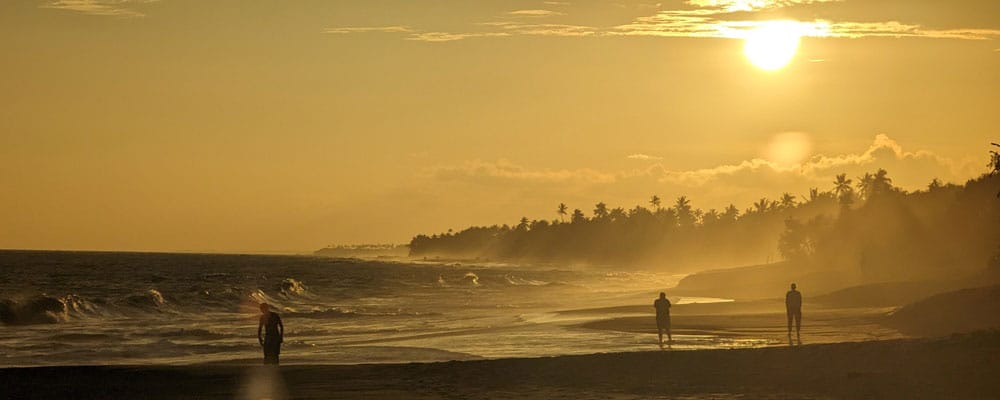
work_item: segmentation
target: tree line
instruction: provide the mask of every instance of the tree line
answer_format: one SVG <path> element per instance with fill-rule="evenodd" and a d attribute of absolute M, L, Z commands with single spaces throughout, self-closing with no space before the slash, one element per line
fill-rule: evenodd
<path fill-rule="evenodd" d="M 624 267 L 653 267 L 681 272 L 709 267 L 748 265 L 784 260 L 800 263 L 805 268 L 849 267 L 874 278 L 891 278 L 891 273 L 923 274 L 947 269 L 980 267 L 996 259 L 1000 237 L 1000 204 L 993 194 L 1000 185 L 1000 160 L 994 151 L 991 163 L 993 171 L 962 185 L 946 184 L 934 179 L 922 190 L 907 192 L 894 185 L 888 172 L 882 169 L 853 178 L 838 174 L 827 189 L 813 188 L 801 198 L 786 192 L 773 199 L 762 198 L 741 210 L 732 204 L 722 209 L 697 209 L 685 195 L 668 204 L 654 194 L 645 203 L 630 208 L 612 207 L 599 201 L 589 213 L 558 203 L 552 220 L 523 218 L 514 225 L 473 226 L 460 231 L 414 237 L 409 244 L 411 257 L 436 257 L 523 262 L 550 262 L 612 265 Z"/>

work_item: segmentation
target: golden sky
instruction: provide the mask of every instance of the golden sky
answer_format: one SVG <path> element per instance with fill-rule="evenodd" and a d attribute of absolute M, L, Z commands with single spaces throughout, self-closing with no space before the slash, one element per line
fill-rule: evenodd
<path fill-rule="evenodd" d="M 830 188 L 834 174 L 856 175 L 882 167 L 905 189 L 918 189 L 934 178 L 960 183 L 985 171 L 988 142 L 1000 139 L 1000 1 L 853 0 L 538 1 L 396 1 L 15 0 L 0 3 L 0 248 L 226 251 L 306 251 L 331 243 L 405 242 L 414 234 L 478 224 L 513 223 L 522 216 L 553 219 L 558 202 L 590 212 L 595 202 L 634 207 L 655 193 L 667 199 L 686 194 L 703 210 L 734 203 L 742 209 L 757 198 L 806 193 L 809 187 Z"/>

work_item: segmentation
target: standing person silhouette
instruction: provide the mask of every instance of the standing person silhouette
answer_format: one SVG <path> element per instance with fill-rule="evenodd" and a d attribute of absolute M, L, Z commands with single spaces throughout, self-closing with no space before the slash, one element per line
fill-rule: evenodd
<path fill-rule="evenodd" d="M 665 329 L 668 337 L 668 343 L 672 343 L 671 328 L 670 311 L 671 303 L 666 297 L 665 293 L 661 292 L 658 299 L 655 300 L 653 305 L 656 310 L 656 320 L 660 347 L 661 345 L 662 348 L 664 331 Z"/>
<path fill-rule="evenodd" d="M 791 288 L 786 294 L 786 298 L 785 298 L 787 318 L 789 343 L 792 343 L 792 325 L 794 320 L 796 331 L 796 337 L 801 345 L 801 333 L 800 335 L 802 313 L 801 315 L 802 298 L 801 293 L 795 289 L 797 288 L 796 283 L 791 283 Z"/>
<path fill-rule="evenodd" d="M 261 314 L 258 327 L 258 339 L 263 349 L 264 355 L 264 364 L 279 364 L 279 357 L 281 344 L 283 341 L 283 336 L 284 328 L 280 316 L 276 313 L 269 311 L 269 304 L 263 303 L 260 306 Z M 262 337 L 262 329 L 264 334 Z"/>

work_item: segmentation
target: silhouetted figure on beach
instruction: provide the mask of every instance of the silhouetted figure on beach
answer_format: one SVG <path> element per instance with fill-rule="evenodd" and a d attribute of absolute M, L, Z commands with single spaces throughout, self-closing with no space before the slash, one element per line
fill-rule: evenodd
<path fill-rule="evenodd" d="M 665 329 L 668 337 L 668 343 L 672 342 L 670 312 L 671 303 L 666 297 L 665 293 L 661 292 L 658 299 L 655 300 L 653 304 L 656 310 L 656 319 L 659 341 L 659 343 L 662 347 L 663 341 L 663 335 Z"/>
<path fill-rule="evenodd" d="M 791 288 L 786 294 L 785 302 L 786 306 L 789 342 L 791 342 L 792 338 L 792 325 L 794 320 L 797 338 L 801 345 L 801 333 L 800 335 L 802 313 L 801 315 L 802 298 L 801 293 L 796 288 L 796 284 L 792 282 Z"/>
<path fill-rule="evenodd" d="M 263 349 L 264 355 L 264 364 L 279 364 L 279 357 L 281 344 L 283 341 L 283 336 L 284 328 L 280 316 L 276 313 L 270 311 L 268 304 L 262 303 L 260 306 L 261 314 L 258 327 L 258 339 Z"/>

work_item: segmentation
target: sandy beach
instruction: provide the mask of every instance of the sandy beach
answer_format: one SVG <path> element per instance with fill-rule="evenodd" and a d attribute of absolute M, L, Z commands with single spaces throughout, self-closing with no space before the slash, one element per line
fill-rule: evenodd
<path fill-rule="evenodd" d="M 785 399 L 877 398 L 900 399 L 939 398 L 994 398 L 1000 391 L 1000 381 L 994 376 L 1000 364 L 1000 333 L 992 331 L 934 339 L 910 339 L 747 349 L 688 351 L 657 351 L 540 358 L 378 365 L 283 365 L 278 372 L 247 364 L 175 366 L 171 367 L 115 366 L 47 367 L 0 370 L 6 398 L 64 399 L 123 399 L 127 398 L 170 399 L 291 398 L 298 399 L 395 399 L 399 398 L 442 399 L 488 398 L 501 399 L 644 399 Z"/>

